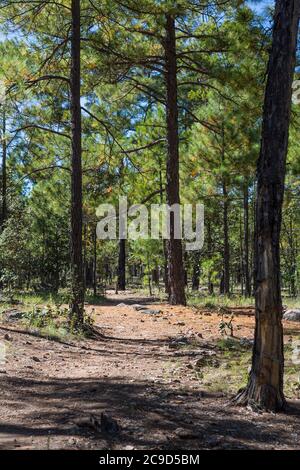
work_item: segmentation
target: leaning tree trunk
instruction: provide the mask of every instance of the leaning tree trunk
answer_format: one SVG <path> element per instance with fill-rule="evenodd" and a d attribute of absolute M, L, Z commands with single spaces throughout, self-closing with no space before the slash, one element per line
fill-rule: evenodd
<path fill-rule="evenodd" d="M 122 290 L 122 291 L 126 290 L 126 240 L 124 239 L 120 239 L 119 242 L 119 250 L 118 267 L 117 282 L 117 286 L 118 290 Z"/>
<path fill-rule="evenodd" d="M 72 323 L 77 326 L 83 323 L 84 291 L 83 271 L 82 248 L 82 160 L 81 128 L 80 77 L 80 9 L 80 0 L 72 0 L 72 20 L 71 43 L 71 63 L 70 86 L 71 127 L 72 137 L 71 186 L 71 272 L 72 294 L 70 306 L 70 314 Z"/>
<path fill-rule="evenodd" d="M 165 49 L 165 64 L 166 70 L 165 74 L 166 82 L 166 110 L 168 150 L 167 157 L 167 202 L 169 206 L 180 203 L 179 188 L 179 146 L 178 123 L 177 83 L 176 37 L 175 34 L 175 22 L 174 17 L 170 15 L 166 15 L 166 35 L 164 43 Z M 168 243 L 168 278 L 169 302 L 174 305 L 186 305 L 185 290 L 184 269 L 183 265 L 182 240 L 174 238 L 175 223 L 173 214 L 171 212 L 170 223 L 170 239 Z"/>
<path fill-rule="evenodd" d="M 295 63 L 300 0 L 277 0 L 274 19 L 273 40 L 268 69 L 268 78 L 266 87 L 263 118 L 261 150 L 257 168 L 258 181 L 257 186 L 255 251 L 256 322 L 252 366 L 247 388 L 237 398 L 238 402 L 253 405 L 266 410 L 282 410 L 285 405 L 283 385 L 284 358 L 283 349 L 282 308 L 280 276 L 280 261 L 279 244 L 281 225 L 283 196 L 290 117 L 292 85 Z"/>

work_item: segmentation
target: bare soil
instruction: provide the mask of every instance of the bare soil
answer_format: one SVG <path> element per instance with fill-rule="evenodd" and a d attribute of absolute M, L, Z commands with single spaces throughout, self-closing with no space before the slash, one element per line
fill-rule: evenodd
<path fill-rule="evenodd" d="M 232 406 L 229 394 L 212 391 L 203 384 L 193 365 L 200 358 L 218 358 L 218 349 L 220 312 L 192 308 L 172 307 L 129 292 L 116 295 L 110 291 L 104 306 L 87 306 L 95 311 L 95 326 L 99 333 L 96 338 L 77 341 L 56 341 L 45 339 L 35 332 L 28 331 L 20 324 L 4 323 L 0 324 L 0 341 L 6 345 L 6 361 L 0 367 L 0 449 L 236 449 L 300 449 L 300 400 L 289 401 L 289 408 L 285 414 L 255 413 L 251 410 Z M 234 337 L 239 338 L 253 338 L 254 312 L 250 309 L 234 309 Z M 108 414 L 120 425 L 120 432 L 105 433 L 96 427 L 90 417 L 100 418 L 102 411 Z M 289 341 L 292 334 L 300 335 L 300 325 L 289 322 L 285 327 L 285 341 Z M 131 307 L 136 303 L 160 310 L 160 314 L 145 314 Z"/>

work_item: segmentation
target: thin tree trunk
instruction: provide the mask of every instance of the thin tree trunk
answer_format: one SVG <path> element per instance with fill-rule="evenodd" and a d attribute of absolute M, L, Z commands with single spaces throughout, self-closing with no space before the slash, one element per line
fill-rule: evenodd
<path fill-rule="evenodd" d="M 249 190 L 248 183 L 245 183 L 244 188 L 244 231 L 244 268 L 245 290 L 245 297 L 251 297 L 251 284 L 249 268 Z"/>
<path fill-rule="evenodd" d="M 241 294 L 243 297 L 244 293 L 244 266 L 244 250 L 243 235 L 242 222 L 242 218 L 240 214 L 239 216 L 240 240 L 239 239 L 240 245 L 240 262 L 238 266 L 237 281 L 237 283 L 240 283 L 241 287 Z"/>
<path fill-rule="evenodd" d="M 163 240 L 163 245 L 164 263 L 164 282 L 165 292 L 169 297 L 170 293 L 169 280 L 169 276 L 168 271 L 169 273 L 168 266 L 168 251 L 169 253 L 168 246 L 168 240 Z"/>
<path fill-rule="evenodd" d="M 150 262 L 149 255 L 147 255 L 147 272 L 148 284 L 149 294 L 151 298 L 153 294 L 152 291 L 152 284 L 151 277 Z"/>
<path fill-rule="evenodd" d="M 200 252 L 198 251 L 194 253 L 193 267 L 192 282 L 192 289 L 193 291 L 197 291 L 199 290 L 200 282 Z"/>
<path fill-rule="evenodd" d="M 166 83 L 166 91 L 167 97 L 166 110 L 168 150 L 167 157 L 167 202 L 169 206 L 180 203 L 179 188 L 179 147 L 178 124 L 177 82 L 176 38 L 175 33 L 175 22 L 174 17 L 170 15 L 166 15 L 166 36 L 164 44 L 165 45 Z M 171 212 L 170 225 L 170 239 L 168 243 L 168 271 L 169 293 L 169 302 L 174 305 L 186 305 L 182 244 L 182 240 L 174 238 L 174 231 L 175 227 L 173 214 Z"/>
<path fill-rule="evenodd" d="M 88 276 L 87 256 L 87 235 L 88 229 L 87 224 L 85 221 L 83 224 L 83 276 L 84 288 L 86 292 L 86 288 L 89 287 L 87 278 Z"/>
<path fill-rule="evenodd" d="M 164 266 L 164 279 L 165 293 L 170 294 L 169 286 L 168 273 L 168 251 L 167 240 L 163 239 L 162 241 L 163 245 Z M 160 203 L 163 204 L 163 185 L 162 170 L 161 166 L 162 166 L 160 159 L 159 160 L 160 168 L 159 173 L 160 193 Z"/>
<path fill-rule="evenodd" d="M 207 221 L 207 248 L 208 256 L 211 257 L 212 257 L 212 241 L 211 226 L 211 222 L 209 218 Z M 214 285 L 212 281 L 212 273 L 210 268 L 209 267 L 208 276 L 208 289 L 209 295 L 213 295 L 214 293 Z"/>
<path fill-rule="evenodd" d="M 293 223 L 293 219 L 292 214 L 290 214 L 286 225 L 283 221 L 283 226 L 285 230 L 286 235 L 288 244 L 286 249 L 286 253 L 285 260 L 287 267 L 288 276 L 289 294 L 295 298 L 297 294 L 296 289 L 297 261 L 297 255 L 295 247 L 295 237 Z"/>
<path fill-rule="evenodd" d="M 255 292 L 256 288 L 255 283 L 254 261 L 255 255 L 255 244 L 256 222 L 256 214 L 257 192 L 257 184 L 255 183 L 253 187 L 254 191 L 253 190 L 252 207 L 252 218 L 253 228 L 251 234 L 251 280 L 250 282 L 252 286 L 251 295 L 255 297 Z"/>
<path fill-rule="evenodd" d="M 93 291 L 95 297 L 97 294 L 97 241 L 96 228 L 94 229 L 93 240 Z"/>
<path fill-rule="evenodd" d="M 80 69 L 80 0 L 72 0 L 71 6 L 72 12 L 71 51 L 70 97 L 72 142 L 71 181 L 71 270 L 72 296 L 70 306 L 70 313 L 72 322 L 75 326 L 83 323 L 84 291 L 83 271 L 82 248 L 82 162 L 81 125 L 80 80 L 81 76 Z"/>
<path fill-rule="evenodd" d="M 6 220 L 7 216 L 7 170 L 6 166 L 7 156 L 6 130 L 6 115 L 4 106 L 3 104 L 2 125 L 2 205 L 1 222 L 1 226 L 2 228 Z"/>
<path fill-rule="evenodd" d="M 297 254 L 295 248 L 295 242 L 294 237 L 295 239 L 295 233 L 293 225 L 293 221 L 291 218 L 290 223 L 290 245 L 291 261 L 290 259 L 291 264 L 290 269 L 291 273 L 290 275 L 291 291 L 291 295 L 294 297 L 298 296 L 297 295 L 296 283 L 297 263 Z"/>
<path fill-rule="evenodd" d="M 118 269 L 117 289 L 122 291 L 126 290 L 126 240 L 124 239 L 120 239 L 119 242 L 119 248 Z"/>
<path fill-rule="evenodd" d="M 266 87 L 263 118 L 261 149 L 257 169 L 258 180 L 257 188 L 255 251 L 256 313 L 255 342 L 253 352 L 252 367 L 247 388 L 235 399 L 241 403 L 248 403 L 263 409 L 277 411 L 283 409 L 285 405 L 283 386 L 284 358 L 283 351 L 282 308 L 280 274 L 280 236 L 284 190 L 284 185 L 291 105 L 292 86 L 295 64 L 300 0 L 277 0 L 274 19 L 273 40 L 268 69 L 268 78 Z"/>
<path fill-rule="evenodd" d="M 226 296 L 230 294 L 230 260 L 229 237 L 228 214 L 229 205 L 228 201 L 228 197 L 227 186 L 224 178 L 222 183 L 223 197 L 223 234 L 224 238 L 223 255 L 223 292 Z"/>

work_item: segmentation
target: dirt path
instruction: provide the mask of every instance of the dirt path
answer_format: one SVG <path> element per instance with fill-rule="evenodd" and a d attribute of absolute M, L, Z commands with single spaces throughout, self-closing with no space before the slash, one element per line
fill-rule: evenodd
<path fill-rule="evenodd" d="M 106 306 L 88 306 L 95 309 L 96 325 L 104 336 L 97 339 L 81 341 L 77 343 L 51 341 L 22 330 L 20 326 L 8 324 L 0 324 L 0 339 L 6 346 L 6 363 L 1 366 L 0 383 L 0 449 L 168 449 L 253 448 L 299 449 L 300 433 L 300 402 L 290 403 L 291 407 L 286 415 L 255 414 L 249 410 L 232 407 L 228 402 L 229 397 L 204 390 L 189 364 L 200 357 L 215 357 L 215 338 L 219 337 L 218 329 L 219 319 L 216 313 L 202 312 L 192 309 L 158 305 L 146 299 L 129 294 L 116 296 L 110 292 Z M 121 431 L 112 435 L 99 432 L 89 424 L 91 415 L 99 417 L 103 411 L 110 414 L 120 425 Z M 239 317 L 236 332 L 241 337 L 250 337 L 253 333 L 253 317 L 248 313 Z M 145 304 L 148 308 L 162 310 L 160 315 L 142 313 L 132 308 L 134 303 Z M 180 348 L 186 338 L 191 338 L 191 346 Z"/>

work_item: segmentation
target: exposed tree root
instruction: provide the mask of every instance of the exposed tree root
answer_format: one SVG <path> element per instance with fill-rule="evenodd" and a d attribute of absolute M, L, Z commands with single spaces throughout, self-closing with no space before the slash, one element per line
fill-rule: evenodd
<path fill-rule="evenodd" d="M 238 406 L 246 406 L 250 407 L 252 411 L 259 412 L 280 412 L 286 410 L 286 401 L 283 395 L 271 386 L 264 384 L 260 384 L 254 383 L 253 379 L 251 379 L 247 387 L 239 391 L 237 395 L 233 398 L 232 402 Z"/>

